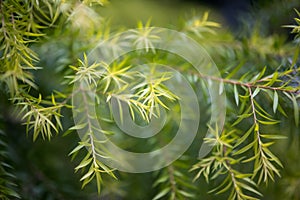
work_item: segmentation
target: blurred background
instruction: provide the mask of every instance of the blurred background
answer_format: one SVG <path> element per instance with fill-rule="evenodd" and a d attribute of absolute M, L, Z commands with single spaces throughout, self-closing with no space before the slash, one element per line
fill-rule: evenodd
<path fill-rule="evenodd" d="M 74 168 L 79 161 L 71 162 L 68 154 L 76 145 L 79 140 L 77 134 L 72 134 L 62 137 L 62 132 L 49 141 L 40 140 L 32 142 L 31 135 L 25 136 L 25 127 L 20 125 L 20 121 L 12 113 L 13 108 L 1 90 L 0 107 L 1 111 L 0 128 L 6 134 L 1 136 L 8 145 L 8 151 L 5 160 L 13 166 L 16 177 L 17 189 L 22 199 L 31 200 L 62 200 L 101 199 L 105 200 L 116 199 L 145 200 L 154 196 L 156 191 L 151 186 L 154 177 L 153 173 L 139 174 L 131 174 L 119 173 L 120 181 L 115 181 L 108 177 L 104 177 L 105 187 L 101 197 L 97 197 L 95 182 L 81 190 L 80 174 L 74 174 Z M 296 14 L 293 9 L 300 9 L 300 0 L 294 0 L 121 0 L 110 0 L 108 4 L 103 7 L 96 7 L 97 13 L 111 23 L 112 31 L 117 27 L 130 28 L 135 27 L 139 20 L 145 22 L 151 17 L 151 25 L 171 28 L 181 27 L 183 22 L 189 19 L 194 15 L 202 15 L 205 10 L 210 12 L 210 20 L 218 22 L 223 26 L 214 37 L 223 39 L 230 38 L 228 41 L 240 40 L 242 43 L 252 37 L 254 32 L 260 36 L 258 43 L 262 46 L 269 45 L 269 40 L 268 36 L 272 36 L 272 48 L 276 48 L 276 44 L 284 45 L 293 39 L 290 29 L 282 28 L 282 25 L 293 24 Z M 62 77 L 56 74 L 60 69 L 53 70 L 53 66 L 64 66 L 70 62 L 71 52 L 69 42 L 76 44 L 76 40 L 69 37 L 69 33 L 58 32 L 51 35 L 52 39 L 45 40 L 42 45 L 33 46 L 39 52 L 41 60 L 39 65 L 45 69 L 36 72 L 37 82 L 42 92 L 46 94 L 50 93 L 52 89 L 60 87 L 57 83 Z M 289 181 L 296 182 L 300 180 L 299 148 L 290 141 L 279 142 L 276 151 L 285 164 L 290 163 L 283 171 L 283 179 L 276 179 L 275 183 L 270 183 L 266 189 L 263 185 L 260 189 L 264 195 L 263 199 L 285 199 L 283 195 L 286 188 L 290 186 Z M 197 184 L 199 194 L 203 194 L 203 199 L 225 199 L 221 196 L 206 195 L 209 187 L 203 180 Z M 274 68 L 279 66 L 275 58 L 266 56 L 258 56 L 254 54 L 252 58 L 258 58 L 252 64 L 264 65 L 266 63 L 274 63 Z M 286 135 L 299 135 L 299 130 L 293 126 L 292 122 L 286 121 L 279 131 L 284 131 Z M 65 128 L 72 126 L 71 113 L 64 111 L 63 124 Z M 296 183 L 296 188 L 290 190 L 298 193 L 292 198 L 300 200 L 300 183 Z M 229 64 L 223 62 L 222 58 L 216 58 L 217 66 Z M 79 56 L 81 50 L 74 48 L 79 53 L 74 55 Z M 213 48 L 207 50 L 212 52 L 217 50 Z M 262 55 L 258 49 L 258 55 Z"/>
<path fill-rule="evenodd" d="M 210 11 L 212 18 L 221 23 L 225 28 L 229 28 L 234 34 L 238 35 L 240 31 L 250 25 L 252 29 L 256 22 L 264 25 L 260 28 L 267 33 L 277 33 L 288 34 L 290 30 L 281 28 L 282 25 L 293 23 L 293 18 L 297 15 L 291 10 L 299 8 L 299 2 L 295 0 L 230 0 L 147 0 L 122 0 L 124 1 L 111 0 L 109 5 L 105 6 L 101 11 L 104 16 L 108 16 L 112 18 L 114 23 L 119 25 L 122 24 L 133 28 L 138 20 L 146 21 L 147 19 L 151 18 L 153 23 L 157 26 L 176 26 L 180 18 L 190 17 L 192 12 L 206 11 Z"/>

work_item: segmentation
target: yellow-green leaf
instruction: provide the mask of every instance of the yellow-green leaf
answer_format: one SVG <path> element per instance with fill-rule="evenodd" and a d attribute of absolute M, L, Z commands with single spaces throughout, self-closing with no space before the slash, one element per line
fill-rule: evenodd
<path fill-rule="evenodd" d="M 276 91 L 274 91 L 274 95 L 273 99 L 274 97 L 273 102 L 273 111 L 275 114 L 278 106 L 278 95 Z"/>

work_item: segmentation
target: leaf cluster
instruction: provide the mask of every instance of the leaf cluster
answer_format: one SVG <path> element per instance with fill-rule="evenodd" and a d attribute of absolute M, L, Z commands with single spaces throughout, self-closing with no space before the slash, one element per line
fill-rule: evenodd
<path fill-rule="evenodd" d="M 91 63 L 85 52 L 90 50 L 94 41 L 108 42 L 112 49 L 112 54 L 116 56 L 124 44 L 120 44 L 117 37 L 107 40 L 111 35 L 111 27 L 89 6 L 106 4 L 104 0 L 62 1 L 39 1 L 33 0 L 24 2 L 17 0 L 8 1 L 0 0 L 1 33 L 0 38 L 1 43 L 0 50 L 1 60 L 0 79 L 10 98 L 12 104 L 16 105 L 21 120 L 26 127 L 27 134 L 32 132 L 34 142 L 40 137 L 48 140 L 61 131 L 66 131 L 65 135 L 75 132 L 80 132 L 81 140 L 69 154 L 73 160 L 76 156 L 80 160 L 74 171 L 82 174 L 80 179 L 83 188 L 95 179 L 99 195 L 105 185 L 103 175 L 117 179 L 117 171 L 107 166 L 103 160 L 111 160 L 115 157 L 106 147 L 107 140 L 120 137 L 113 125 L 116 121 L 112 115 L 113 102 L 117 103 L 120 121 L 124 121 L 124 104 L 128 106 L 129 113 L 134 122 L 148 125 L 152 120 L 161 116 L 161 107 L 168 111 L 181 112 L 175 105 L 181 100 L 168 86 L 167 82 L 175 78 L 173 72 L 167 72 L 152 64 L 142 71 L 137 68 L 137 58 L 143 56 L 146 62 L 168 63 L 177 68 L 184 75 L 195 90 L 209 87 L 210 82 L 218 82 L 220 94 L 227 92 L 227 116 L 224 128 L 216 127 L 209 127 L 211 134 L 204 139 L 205 143 L 214 147 L 210 155 L 201 159 L 191 167 L 186 160 L 178 160 L 157 173 L 152 184 L 157 193 L 153 195 L 153 199 L 185 199 L 196 198 L 197 182 L 192 183 L 189 171 L 198 172 L 194 177 L 195 181 L 203 177 L 208 183 L 219 184 L 208 193 L 218 194 L 225 193 L 228 199 L 262 199 L 262 192 L 258 189 L 262 185 L 281 176 L 281 171 L 284 166 L 280 158 L 273 150 L 275 141 L 287 138 L 274 131 L 282 122 L 284 117 L 293 119 L 295 127 L 299 127 L 299 112 L 300 86 L 298 57 L 300 48 L 275 47 L 278 41 L 275 37 L 265 38 L 254 32 L 248 41 L 236 41 L 233 37 L 223 38 L 219 41 L 215 39 L 219 33 L 214 30 L 220 28 L 220 24 L 209 20 L 207 11 L 201 16 L 194 16 L 185 22 L 181 30 L 203 44 L 209 52 L 214 52 L 216 62 L 220 65 L 221 77 L 217 77 L 194 73 L 191 65 L 175 56 L 155 49 L 153 45 L 161 39 L 149 20 L 145 23 L 138 22 L 137 29 L 131 30 L 128 37 L 139 50 L 128 55 L 123 56 L 111 63 L 102 61 Z M 62 81 L 58 84 L 60 91 L 53 90 L 50 95 L 41 95 L 32 70 L 40 70 L 38 66 L 39 57 L 32 47 L 34 43 L 43 43 L 40 39 L 45 36 L 55 37 L 63 31 L 67 32 L 65 38 L 71 38 L 66 49 L 70 51 L 57 71 L 62 74 Z M 19 197 L 15 192 L 6 186 L 10 184 L 5 163 L 0 169 L 1 189 L 5 195 Z M 168 119 L 168 125 L 162 130 L 165 141 L 170 141 L 179 123 Z M 74 112 L 75 125 L 65 128 L 62 123 L 63 109 Z M 160 148 L 162 142 L 155 139 L 140 143 L 134 147 L 142 150 L 146 147 Z M 91 107 L 95 105 L 109 104 L 107 110 L 103 109 L 106 115 L 91 114 Z M 296 41 L 299 37 L 299 27 L 292 25 L 293 33 L 297 33 Z M 108 124 L 105 129 L 100 129 L 96 123 Z M 206 98 L 199 95 L 199 102 Z M 267 45 L 261 45 L 261 41 L 266 41 Z M 203 96 L 210 97 L 204 91 Z M 108 136 L 102 138 L 99 133 Z M 259 67 L 266 63 L 267 67 Z M 289 115 L 290 110 L 293 114 Z"/>

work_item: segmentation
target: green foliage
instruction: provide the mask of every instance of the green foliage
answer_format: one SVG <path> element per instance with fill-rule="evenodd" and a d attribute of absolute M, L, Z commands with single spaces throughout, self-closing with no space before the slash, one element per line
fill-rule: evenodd
<path fill-rule="evenodd" d="M 208 21 L 209 12 L 205 12 L 201 18 L 198 16 L 197 15 L 195 16 L 191 19 L 186 22 L 184 26 L 184 30 L 188 32 L 191 32 L 198 36 L 198 37 L 203 38 L 202 33 L 206 33 L 204 32 L 210 33 L 215 35 L 216 33 L 213 28 L 219 28 L 221 25 L 218 23 L 212 21 Z"/>
<path fill-rule="evenodd" d="M 298 25 L 287 25 L 283 27 L 292 28 L 291 34 L 292 33 L 296 34 L 296 37 L 294 38 L 298 39 L 300 36 L 300 15 L 299 11 L 295 9 L 295 11 L 297 14 L 299 18 L 294 18 L 294 19 L 297 24 Z"/>
<path fill-rule="evenodd" d="M 123 180 L 122 174 L 101 161 L 113 159 L 115 155 L 105 148 L 106 139 L 100 138 L 97 133 L 102 132 L 110 139 L 120 141 L 125 149 L 143 151 L 148 149 L 159 148 L 172 139 L 179 125 L 176 120 L 180 98 L 170 90 L 168 82 L 176 77 L 174 73 L 163 70 L 152 64 L 141 72 L 134 68 L 142 63 L 158 63 L 175 67 L 190 83 L 198 95 L 199 102 L 204 102 L 203 123 L 208 124 L 209 93 L 205 92 L 211 82 L 217 82 L 219 86 L 219 93 L 227 92 L 227 114 L 224 128 L 220 129 L 217 125 L 209 127 L 211 134 L 204 139 L 205 144 L 214 146 L 212 152 L 206 157 L 196 161 L 197 157 L 193 147 L 181 158 L 165 168 L 153 173 L 153 180 L 142 180 L 153 187 L 148 198 L 159 199 L 200 199 L 199 191 L 203 185 L 200 181 L 205 179 L 209 186 L 216 186 L 208 193 L 225 195 L 227 199 L 261 199 L 265 193 L 260 187 L 282 177 L 287 186 L 287 193 L 296 199 L 299 185 L 299 175 L 292 178 L 281 172 L 286 167 L 281 154 L 276 149 L 277 141 L 288 140 L 292 141 L 297 133 L 283 134 L 278 130 L 282 124 L 292 121 L 291 127 L 295 127 L 299 135 L 300 68 L 298 63 L 299 47 L 292 44 L 283 44 L 281 38 L 274 36 L 262 37 L 255 29 L 250 35 L 238 40 L 230 34 L 221 31 L 221 24 L 209 20 L 208 12 L 188 18 L 178 30 L 189 35 L 204 46 L 219 67 L 221 78 L 195 73 L 191 64 L 174 55 L 155 49 L 153 44 L 160 39 L 149 19 L 145 24 L 140 21 L 129 37 L 140 50 L 122 56 L 110 64 L 103 61 L 92 63 L 85 54 L 93 48 L 95 42 L 107 40 L 112 34 L 111 30 L 122 32 L 122 27 L 111 27 L 108 21 L 97 14 L 97 5 L 105 5 L 107 1 L 99 0 L 67 1 L 10 1 L 0 0 L 1 21 L 0 50 L 1 60 L 0 79 L 4 97 L 14 106 L 18 116 L 12 116 L 26 126 L 26 132 L 35 141 L 39 138 L 50 140 L 58 133 L 65 132 L 65 138 L 77 131 L 82 132 L 81 139 L 69 154 L 78 163 L 74 171 L 81 173 L 82 188 L 90 184 L 96 184 L 99 195 L 110 192 L 108 185 L 113 181 L 134 182 L 128 178 Z M 169 113 L 166 126 L 158 138 L 134 142 L 129 137 L 121 136 L 119 129 L 114 126 L 116 120 L 112 117 L 113 101 L 117 102 L 120 112 L 120 121 L 124 122 L 122 105 L 127 104 L 131 116 L 137 124 L 147 125 L 152 120 L 161 116 L 161 108 L 165 108 Z M 7 199 L 12 196 L 19 197 L 10 187 L 11 183 L 5 162 L 1 162 L 0 171 L 0 196 Z M 51 71 L 55 77 L 48 83 L 51 91 L 42 91 L 38 80 L 38 71 L 47 70 L 47 65 L 51 65 Z M 75 125 L 71 119 L 64 119 L 72 109 L 81 114 Z M 116 36 L 115 40 L 107 41 L 113 48 L 113 54 L 117 54 L 120 47 Z M 297 25 L 289 26 L 296 35 L 295 40 L 299 40 L 299 19 L 295 18 Z M 90 114 L 88 106 L 96 102 L 99 109 L 94 116 Z M 43 45 L 59 47 L 59 52 L 46 53 Z M 75 107 L 71 100 L 75 96 L 79 106 Z M 94 122 L 100 122 L 103 130 L 98 129 Z M 117 189 L 113 192 L 121 196 L 125 195 Z M 96 90 L 95 96 L 91 95 L 88 89 Z M 4 140 L 0 139 L 1 145 L 5 148 Z M 196 138 L 197 145 L 201 142 L 201 138 Z M 43 59 L 51 63 L 43 64 Z M 107 103 L 108 107 L 100 107 Z"/>
<path fill-rule="evenodd" d="M 159 191 L 153 198 L 153 200 L 162 199 L 171 199 L 169 200 L 178 199 L 186 199 L 195 198 L 195 195 L 193 193 L 197 188 L 190 182 L 190 178 L 184 171 L 188 170 L 190 166 L 185 162 L 189 159 L 184 157 L 163 169 L 158 175 L 155 182 L 153 183 L 153 187 L 159 187 Z"/>
<path fill-rule="evenodd" d="M 42 100 L 42 96 L 39 94 L 39 98 L 35 98 L 26 94 L 20 94 L 20 97 L 15 97 L 13 100 L 17 106 L 18 106 L 22 109 L 19 111 L 19 115 L 22 115 L 22 120 L 25 120 L 26 130 L 27 134 L 31 130 L 33 130 L 33 141 L 35 141 L 40 134 L 43 139 L 47 139 L 50 140 L 53 132 L 59 133 L 57 132 L 62 129 L 62 125 L 60 119 L 61 115 L 60 114 L 60 110 L 64 105 L 61 104 L 59 105 L 56 103 L 54 95 L 52 95 L 52 101 L 46 100 Z"/>
<path fill-rule="evenodd" d="M 206 138 L 206 143 L 216 146 L 212 156 L 203 159 L 199 162 L 193 166 L 192 170 L 200 169 L 195 178 L 196 179 L 203 175 L 208 183 L 210 179 L 213 180 L 222 176 L 224 180 L 220 183 L 221 184 L 209 192 L 219 194 L 230 190 L 230 194 L 228 199 L 258 199 L 258 197 L 263 195 L 259 192 L 258 192 L 256 183 L 251 179 L 252 173 L 244 173 L 234 169 L 234 165 L 235 166 L 242 162 L 243 157 L 235 159 L 233 155 L 237 155 L 242 153 L 249 149 L 248 145 L 242 149 L 235 152 L 235 148 L 230 144 L 239 139 L 238 135 L 236 134 L 234 130 L 228 132 L 222 133 L 220 137 L 215 129 L 215 138 Z M 249 196 L 246 191 L 250 192 Z"/>
<path fill-rule="evenodd" d="M 37 41 L 40 37 L 45 35 L 41 30 L 53 25 L 57 19 L 59 14 L 58 10 L 56 10 L 56 5 L 47 2 L 31 1 L 24 5 L 22 1 L 15 0 L 11 1 L 1 1 L 0 5 L 1 17 L 1 34 L 0 38 L 1 44 L 1 73 L 4 73 L 0 80 L 6 82 L 9 92 L 13 96 L 19 92 L 20 85 L 18 84 L 23 83 L 28 86 L 36 88 L 32 76 L 27 69 L 36 69 L 38 68 L 34 65 L 38 60 L 37 54 L 28 46 Z"/>
<path fill-rule="evenodd" d="M 1 140 L 0 145 L 0 159 L 1 163 L 0 166 L 0 199 L 7 200 L 11 199 L 12 198 L 16 198 L 20 199 L 20 197 L 18 193 L 16 192 L 15 188 L 16 184 L 14 183 L 15 179 L 16 178 L 14 174 L 12 174 L 13 169 L 11 165 L 8 162 L 9 158 L 8 157 L 7 145 L 5 141 L 5 136 L 4 132 L 0 130 L 0 136 Z"/>

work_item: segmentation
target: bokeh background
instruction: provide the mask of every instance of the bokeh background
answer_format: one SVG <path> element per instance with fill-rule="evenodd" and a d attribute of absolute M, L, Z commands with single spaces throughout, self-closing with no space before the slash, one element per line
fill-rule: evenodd
<path fill-rule="evenodd" d="M 74 174 L 74 168 L 78 162 L 71 162 L 68 154 L 80 139 L 74 133 L 63 137 L 61 132 L 50 141 L 37 140 L 33 143 L 30 135 L 25 135 L 25 127 L 20 125 L 19 119 L 15 116 L 9 101 L 4 98 L 5 94 L 1 91 L 0 106 L 1 112 L 0 127 L 6 134 L 1 136 L 8 145 L 8 152 L 7 161 L 13 166 L 16 177 L 17 189 L 22 199 L 34 200 L 93 199 L 126 199 L 130 200 L 147 199 L 154 196 L 156 191 L 152 188 L 151 183 L 155 177 L 152 173 L 138 174 L 129 174 L 123 173 L 119 174 L 120 181 L 115 181 L 105 176 L 105 186 L 101 197 L 97 197 L 95 182 L 81 190 L 80 174 Z M 102 17 L 109 20 L 113 31 L 115 27 L 131 28 L 136 26 L 138 20 L 147 21 L 150 17 L 153 25 L 171 28 L 180 27 L 184 21 L 194 15 L 197 15 L 210 10 L 210 19 L 221 23 L 222 27 L 217 33 L 216 40 L 222 40 L 227 38 L 246 40 L 252 37 L 254 33 L 267 38 L 271 36 L 280 45 L 290 42 L 293 38 L 290 29 L 282 28 L 282 25 L 293 24 L 293 19 L 296 15 L 293 9 L 300 9 L 300 0 L 121 0 L 110 0 L 108 4 L 103 7 L 98 7 L 97 12 Z M 75 47 L 70 47 L 70 43 L 76 44 L 78 37 L 70 38 L 68 33 L 64 34 L 60 32 L 51 34 L 52 39 L 45 40 L 42 45 L 32 46 L 38 50 L 41 58 L 39 65 L 45 68 L 35 73 L 40 90 L 45 94 L 49 94 L 53 88 L 60 88 L 57 83 L 61 78 L 56 72 L 60 69 L 53 70 L 53 66 L 67 64 L 74 50 L 80 51 Z M 291 122 L 286 121 L 280 129 L 283 133 L 293 137 L 288 141 L 279 142 L 276 151 L 286 167 L 283 171 L 283 179 L 277 178 L 274 183 L 269 183 L 268 187 L 260 188 L 264 195 L 263 199 L 284 199 L 284 191 L 291 186 L 289 181 L 294 182 L 295 191 L 299 193 L 293 199 L 300 199 L 300 182 L 299 145 L 294 141 L 299 141 L 299 131 Z M 195 183 L 204 199 L 221 199 L 225 197 L 208 195 L 209 186 L 203 181 Z M 64 111 L 63 126 L 69 128 L 72 124 L 71 113 Z M 257 58 L 258 65 L 266 64 L 269 58 Z M 266 39 L 259 42 L 262 48 L 270 41 Z M 222 67 L 222 59 L 216 58 L 217 65 Z M 269 64 L 272 65 L 272 59 Z"/>

